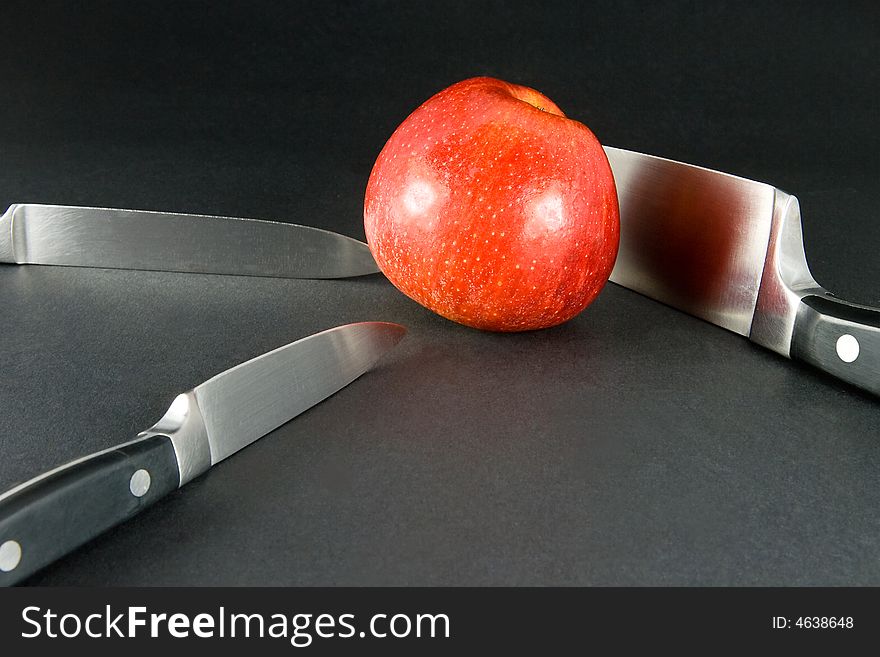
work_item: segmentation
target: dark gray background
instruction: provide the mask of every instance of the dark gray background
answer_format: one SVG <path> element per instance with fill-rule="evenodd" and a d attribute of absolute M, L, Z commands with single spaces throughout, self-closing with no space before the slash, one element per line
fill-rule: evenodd
<path fill-rule="evenodd" d="M 74 457 L 129 439 L 160 417 L 173 396 L 233 364 L 321 329 L 351 321 L 381 319 L 405 323 L 411 333 L 379 368 L 155 506 L 31 579 L 32 585 L 279 584 L 649 584 L 880 584 L 880 406 L 877 399 L 613 284 L 581 316 L 555 329 L 520 335 L 484 334 L 443 320 L 403 297 L 382 277 L 323 282 L 0 265 L 0 490 Z M 849 300 L 880 305 L 878 107 L 880 80 L 880 12 L 868 4 L 645 2 L 520 4 L 473 2 L 258 3 L 3 3 L 0 16 L 0 201 L 99 205 L 272 218 L 314 225 L 362 238 L 362 198 L 372 163 L 393 129 L 420 103 L 445 86 L 474 75 L 491 75 L 540 89 L 609 144 L 700 164 L 775 184 L 801 198 L 808 258 L 818 281 Z"/>

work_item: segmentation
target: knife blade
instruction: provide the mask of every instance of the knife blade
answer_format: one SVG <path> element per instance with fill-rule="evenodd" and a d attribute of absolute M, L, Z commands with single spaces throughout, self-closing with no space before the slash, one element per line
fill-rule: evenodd
<path fill-rule="evenodd" d="M 35 204 L 14 204 L 0 218 L 0 263 L 34 264 L 256 276 L 321 279 L 359 276 L 379 272 L 366 243 L 336 233 L 307 226 L 254 219 L 135 210 Z"/>
<path fill-rule="evenodd" d="M 605 146 L 618 189 L 621 223 L 620 248 L 611 281 L 739 334 L 786 357 L 803 361 L 874 394 L 880 394 L 880 309 L 849 303 L 834 296 L 816 282 L 808 267 L 803 242 L 799 203 L 796 197 L 770 185 L 677 161 Z"/>
<path fill-rule="evenodd" d="M 127 520 L 175 489 L 179 488 L 221 461 L 346 386 L 368 370 L 407 332 L 401 325 L 379 322 L 366 322 L 335 327 L 283 346 L 232 368 L 177 396 L 159 421 L 130 441 L 76 460 L 15 487 L 0 496 L 0 586 L 14 584 L 120 522 Z"/>

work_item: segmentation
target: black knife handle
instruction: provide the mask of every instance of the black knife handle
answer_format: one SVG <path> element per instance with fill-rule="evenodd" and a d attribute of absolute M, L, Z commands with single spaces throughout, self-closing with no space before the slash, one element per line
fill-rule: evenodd
<path fill-rule="evenodd" d="M 802 299 L 795 322 L 791 351 L 791 357 L 807 362 L 832 375 L 880 396 L 880 310 L 850 303 L 830 296 L 808 295 Z"/>
<path fill-rule="evenodd" d="M 170 439 L 163 435 L 154 435 L 144 439 L 138 439 L 75 461 L 36 478 L 0 497 L 0 585 L 8 586 L 18 582 L 117 524 L 128 519 L 179 486 L 179 474 L 175 451 Z"/>

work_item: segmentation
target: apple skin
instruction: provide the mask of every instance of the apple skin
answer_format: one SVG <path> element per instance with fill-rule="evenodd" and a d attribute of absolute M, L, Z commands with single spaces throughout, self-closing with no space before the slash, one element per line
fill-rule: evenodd
<path fill-rule="evenodd" d="M 555 326 L 572 318 L 589 305 L 603 288 L 612 270 L 619 246 L 619 207 L 612 171 L 602 146 L 586 125 L 567 118 L 551 100 L 530 88 L 486 77 L 464 80 L 440 92 L 416 109 L 393 133 L 376 160 L 366 189 L 364 218 L 367 241 L 380 269 L 395 287 L 419 303 L 446 318 L 475 328 L 496 331 L 522 331 Z"/>

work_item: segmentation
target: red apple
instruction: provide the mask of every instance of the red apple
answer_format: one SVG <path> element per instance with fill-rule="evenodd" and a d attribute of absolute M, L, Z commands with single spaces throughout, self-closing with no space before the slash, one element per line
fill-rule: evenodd
<path fill-rule="evenodd" d="M 533 89 L 485 77 L 462 81 L 438 93 L 418 108 L 397 128 L 377 158 L 368 183 L 365 200 L 365 229 L 369 246 L 381 270 L 398 289 L 416 301 L 448 319 L 477 328 L 500 331 L 519 331 L 549 327 L 570 320 L 594 300 L 608 279 L 615 261 L 619 242 L 619 208 L 612 172 L 601 144 L 585 125 L 569 118 L 549 99 Z"/>

